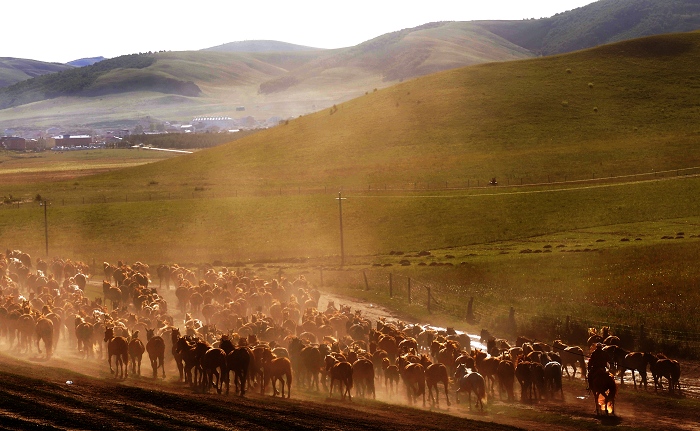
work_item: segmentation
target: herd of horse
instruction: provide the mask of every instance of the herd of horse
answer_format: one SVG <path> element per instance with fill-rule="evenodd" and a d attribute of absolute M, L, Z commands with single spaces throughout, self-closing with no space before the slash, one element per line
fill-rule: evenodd
<path fill-rule="evenodd" d="M 576 378 L 577 372 L 586 381 L 595 401 L 596 413 L 614 414 L 614 401 L 617 394 L 616 376 L 622 382 L 629 369 L 636 389 L 635 371 L 646 389 L 648 367 L 653 377 L 655 389 L 662 389 L 665 377 L 670 392 L 680 391 L 680 367 L 678 362 L 660 355 L 625 351 L 605 327 L 600 335 L 592 330 L 588 350 L 556 340 L 550 345 L 521 337 L 513 343 L 481 331 L 485 349 L 472 349 L 470 336 L 450 328 L 440 330 L 403 322 L 371 321 L 358 310 L 330 302 L 324 311 L 318 309 L 320 294 L 303 276 L 268 280 L 236 271 L 208 269 L 198 274 L 177 265 L 158 266 L 159 287 L 152 284 L 148 264 L 103 263 L 102 296 L 87 298 L 85 291 L 89 277 L 86 265 L 68 260 L 37 261 L 34 271 L 28 254 L 10 250 L 0 256 L 0 335 L 14 352 L 31 353 L 35 341 L 38 354 L 43 341 L 46 359 L 50 359 L 60 339 L 84 358 L 106 357 L 111 375 L 124 380 L 130 374 L 140 376 L 143 355 L 148 354 L 154 379 L 166 377 L 166 363 L 174 362 L 181 382 L 204 394 L 214 389 L 220 394 L 230 392 L 230 375 L 234 375 L 234 393 L 244 397 L 250 389 L 290 398 L 292 387 L 320 391 L 349 400 L 354 396 L 375 398 L 378 383 L 390 397 L 399 393 L 402 382 L 408 403 L 440 404 L 440 383 L 447 406 L 451 405 L 449 392 L 454 386 L 456 403 L 466 395 L 471 410 L 473 393 L 476 399 L 474 407 L 483 411 L 487 395 L 515 400 L 514 383 L 518 380 L 521 400 L 531 402 L 546 398 L 564 398 L 562 377 Z M 172 292 L 177 306 L 171 307 L 165 297 Z"/>

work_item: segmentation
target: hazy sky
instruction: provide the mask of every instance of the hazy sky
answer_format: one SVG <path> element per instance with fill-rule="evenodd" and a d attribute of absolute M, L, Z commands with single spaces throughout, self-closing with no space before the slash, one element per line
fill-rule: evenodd
<path fill-rule="evenodd" d="M 589 4 L 593 0 L 559 0 L 553 1 L 499 0 L 349 0 L 324 1 L 310 0 L 285 1 L 215 0 L 200 1 L 122 0 L 100 2 L 92 0 L 37 0 L 8 2 L 2 6 L 0 57 L 14 57 L 56 62 L 66 62 L 80 58 L 100 56 L 111 57 L 139 52 L 166 50 L 174 51 L 202 49 L 230 42 L 248 40 L 274 40 L 322 48 L 337 48 L 355 45 L 383 34 L 436 21 L 465 21 L 489 19 L 511 20 L 546 17 Z"/>

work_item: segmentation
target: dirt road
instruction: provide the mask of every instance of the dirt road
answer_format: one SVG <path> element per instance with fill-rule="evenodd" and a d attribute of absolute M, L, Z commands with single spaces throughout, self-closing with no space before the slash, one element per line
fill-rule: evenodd
<path fill-rule="evenodd" d="M 697 430 L 700 422 L 699 401 L 688 397 L 674 397 L 648 389 L 635 391 L 630 384 L 621 387 L 616 404 L 616 417 L 596 418 L 593 403 L 582 381 L 564 381 L 565 400 L 542 400 L 533 404 L 501 401 L 497 395 L 489 396 L 484 413 L 471 411 L 465 400 L 456 404 L 454 388 L 450 389 L 451 406 L 447 406 L 442 393 L 440 406 L 407 406 L 404 387 L 392 394 L 378 382 L 377 401 L 353 397 L 352 402 L 340 401 L 337 393 L 330 399 L 327 393 L 292 387 L 292 398 L 283 400 L 252 391 L 243 398 L 233 395 L 201 394 L 180 383 L 173 362 L 168 363 L 165 380 L 150 378 L 148 359 L 144 358 L 142 377 L 131 375 L 125 380 L 117 380 L 110 374 L 106 359 L 85 360 L 79 357 L 75 348 L 64 344 L 49 361 L 39 360 L 36 352 L 20 355 L 9 355 L 7 342 L 1 340 L 0 349 L 0 429 L 109 429 L 120 430 L 139 429 L 206 430 L 233 429 L 424 430 L 455 430 L 460 429 L 491 430 L 528 429 L 546 430 L 607 429 L 612 426 L 636 429 Z M 336 296 L 333 300 L 361 308 L 368 317 L 391 316 L 388 310 Z"/>

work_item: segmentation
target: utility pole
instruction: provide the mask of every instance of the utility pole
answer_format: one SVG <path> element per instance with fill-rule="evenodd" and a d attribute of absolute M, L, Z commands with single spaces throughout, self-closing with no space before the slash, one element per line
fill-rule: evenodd
<path fill-rule="evenodd" d="M 339 210 L 340 232 L 340 236 L 341 258 L 341 267 L 345 266 L 344 265 L 344 249 L 343 232 L 342 209 L 342 200 L 344 200 L 347 198 L 342 198 L 341 193 L 340 191 L 338 194 L 338 198 L 335 198 L 338 200 L 339 204 Z"/>

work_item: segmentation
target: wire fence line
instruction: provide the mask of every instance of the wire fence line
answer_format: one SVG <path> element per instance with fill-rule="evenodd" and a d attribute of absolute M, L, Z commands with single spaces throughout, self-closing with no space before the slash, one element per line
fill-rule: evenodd
<path fill-rule="evenodd" d="M 681 331 L 635 325 L 611 321 L 602 321 L 579 316 L 545 315 L 530 313 L 525 310 L 515 310 L 511 307 L 488 304 L 469 293 L 467 289 L 460 286 L 449 286 L 437 281 L 428 281 L 391 272 L 371 270 L 359 271 L 354 270 L 334 271 L 321 271 L 323 279 L 318 281 L 328 285 L 337 285 L 341 276 L 345 284 L 355 289 L 372 291 L 380 295 L 394 298 L 402 303 L 407 303 L 423 307 L 432 313 L 441 313 L 462 319 L 473 324 L 479 324 L 486 328 L 499 328 L 498 324 L 507 320 L 513 313 L 520 327 L 529 329 L 541 327 L 561 331 L 577 331 L 579 342 L 586 342 L 589 328 L 599 329 L 608 326 L 612 334 L 619 335 L 637 346 L 651 346 L 662 349 L 685 352 L 681 354 L 694 356 L 700 354 L 700 332 Z"/>
<path fill-rule="evenodd" d="M 204 187 L 196 187 L 188 191 L 153 191 L 145 190 L 106 194 L 97 194 L 56 199 L 46 196 L 40 198 L 49 200 L 53 205 L 89 205 L 115 203 L 195 199 L 209 199 L 243 197 L 262 197 L 329 194 L 334 196 L 338 191 L 348 193 L 377 194 L 387 192 L 399 192 L 403 193 L 477 190 L 503 186 L 517 188 L 528 188 L 558 185 L 604 184 L 634 181 L 650 181 L 662 179 L 693 177 L 700 175 L 700 166 L 633 174 L 601 176 L 593 174 L 588 178 L 573 178 L 550 175 L 540 178 L 508 178 L 499 181 L 497 185 L 490 180 L 471 179 L 447 181 L 401 183 L 397 184 L 369 184 L 365 187 L 352 186 L 354 187 L 326 185 L 315 187 L 293 187 L 245 186 L 238 190 L 214 191 Z M 19 198 L 10 196 L 2 196 L 0 209 L 10 209 L 37 204 L 37 197 L 28 198 Z"/>

